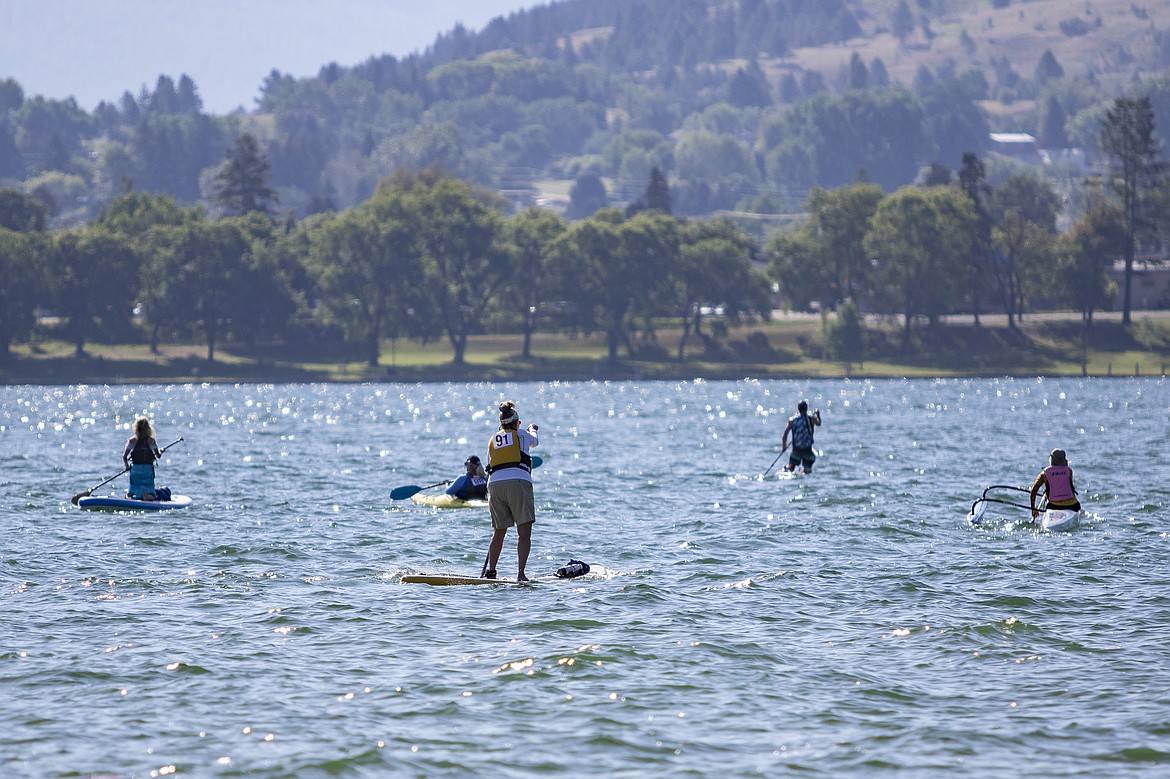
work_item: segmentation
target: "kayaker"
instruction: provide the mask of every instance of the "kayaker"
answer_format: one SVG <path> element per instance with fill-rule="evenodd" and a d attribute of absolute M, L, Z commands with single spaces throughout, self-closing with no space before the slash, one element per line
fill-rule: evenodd
<path fill-rule="evenodd" d="M 129 469 L 129 487 L 126 495 L 132 498 L 142 500 L 155 500 L 156 496 L 154 463 L 161 458 L 161 452 L 156 443 L 152 426 L 147 417 L 139 416 L 134 424 L 134 434 L 127 441 L 122 457 L 124 465 Z"/>
<path fill-rule="evenodd" d="M 1032 518 L 1036 519 L 1039 515 L 1039 510 L 1036 506 L 1037 495 L 1043 485 L 1046 490 L 1047 507 L 1080 511 L 1081 507 L 1073 481 L 1072 469 L 1068 465 L 1066 452 L 1059 447 L 1050 452 L 1050 464 L 1039 473 L 1030 489 L 1030 503 Z"/>
<path fill-rule="evenodd" d="M 822 424 L 820 410 L 816 410 L 811 417 L 808 413 L 808 405 L 807 400 L 801 400 L 798 404 L 798 414 L 790 418 L 782 436 L 782 450 L 787 447 L 787 442 L 790 431 L 792 435 L 792 448 L 785 471 L 793 472 L 799 464 L 806 474 L 812 471 L 816 456 L 813 450 L 814 438 L 813 428 Z"/>
<path fill-rule="evenodd" d="M 521 422 L 514 402 L 509 400 L 499 404 L 499 430 L 489 439 L 488 488 L 489 509 L 493 531 L 483 575 L 487 578 L 496 578 L 496 568 L 508 528 L 516 525 L 518 537 L 517 547 L 518 565 L 517 581 L 526 581 L 525 568 L 531 545 L 531 532 L 535 519 L 535 508 L 531 473 L 532 461 L 529 450 L 538 445 L 537 425 L 531 424 L 524 430 L 519 429 Z"/>
<path fill-rule="evenodd" d="M 466 500 L 475 499 L 482 500 L 487 498 L 488 492 L 488 481 L 487 474 L 482 465 L 479 456 L 472 454 L 464 462 L 466 472 L 455 480 L 446 491 L 447 494 Z"/>

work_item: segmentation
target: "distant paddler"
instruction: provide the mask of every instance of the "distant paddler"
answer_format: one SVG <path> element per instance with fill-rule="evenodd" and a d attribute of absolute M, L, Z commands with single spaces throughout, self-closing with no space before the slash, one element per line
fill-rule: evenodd
<path fill-rule="evenodd" d="M 822 424 L 821 415 L 819 409 L 815 411 L 813 415 L 808 415 L 808 405 L 807 400 L 801 400 L 798 404 L 798 414 L 790 418 L 782 436 L 782 451 L 788 447 L 788 435 L 792 433 L 792 449 L 785 470 L 790 472 L 795 471 L 797 466 L 802 466 L 805 474 L 812 472 L 816 456 L 813 450 L 814 440 L 813 428 Z"/>
<path fill-rule="evenodd" d="M 464 461 L 465 473 L 456 479 L 446 490 L 446 494 L 464 500 L 485 500 L 488 496 L 488 478 L 478 455 L 472 454 Z"/>
<path fill-rule="evenodd" d="M 1030 507 L 1033 520 L 1038 518 L 1040 511 L 1037 507 L 1037 497 L 1041 488 L 1045 487 L 1047 508 L 1076 511 L 1080 511 L 1081 507 L 1073 481 L 1073 471 L 1068 465 L 1066 451 L 1057 447 L 1050 452 L 1050 464 L 1039 473 L 1030 489 Z"/>

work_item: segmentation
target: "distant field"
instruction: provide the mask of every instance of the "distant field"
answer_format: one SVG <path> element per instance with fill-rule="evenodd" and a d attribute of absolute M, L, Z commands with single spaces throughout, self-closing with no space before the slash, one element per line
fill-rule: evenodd
<path fill-rule="evenodd" d="M 87 383 L 200 382 L 418 381 L 664 379 L 695 378 L 999 376 L 1078 375 L 1109 376 L 1162 375 L 1170 361 L 1170 312 L 1139 312 L 1130 330 L 1123 329 L 1114 315 L 1104 316 L 1086 331 L 1075 314 L 1037 315 L 1026 318 L 1017 331 L 1009 330 L 1001 317 L 984 317 L 984 327 L 975 328 L 966 316 L 932 330 L 923 323 L 915 326 L 910 350 L 903 349 L 901 323 L 874 319 L 868 329 L 870 347 L 863 362 L 848 365 L 827 358 L 820 319 L 810 314 L 784 315 L 768 323 L 728 328 L 726 336 L 707 342 L 691 337 L 684 362 L 676 360 L 679 329 L 674 321 L 659 322 L 656 341 L 638 335 L 632 339 L 635 354 L 610 364 L 602 336 L 574 337 L 557 334 L 536 334 L 530 359 L 521 358 L 522 336 L 510 334 L 472 336 L 465 365 L 453 365 L 447 341 L 384 343 L 379 367 L 371 368 L 362 361 L 331 362 L 319 357 L 295 362 L 272 349 L 259 360 L 229 348 L 219 351 L 216 362 L 208 364 L 202 344 L 163 347 L 156 356 L 144 345 L 92 345 L 79 360 L 67 343 L 51 341 L 38 343 L 34 353 L 25 345 L 14 350 L 14 359 L 0 365 L 0 383 L 68 384 Z"/>

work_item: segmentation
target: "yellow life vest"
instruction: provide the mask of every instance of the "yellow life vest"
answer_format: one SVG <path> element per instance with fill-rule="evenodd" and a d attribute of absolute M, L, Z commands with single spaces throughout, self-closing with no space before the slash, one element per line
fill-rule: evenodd
<path fill-rule="evenodd" d="M 531 472 L 532 459 L 530 455 L 522 451 L 520 446 L 519 431 L 508 429 L 501 429 L 489 440 L 489 463 L 486 469 L 489 474 L 502 469 L 516 467 Z"/>

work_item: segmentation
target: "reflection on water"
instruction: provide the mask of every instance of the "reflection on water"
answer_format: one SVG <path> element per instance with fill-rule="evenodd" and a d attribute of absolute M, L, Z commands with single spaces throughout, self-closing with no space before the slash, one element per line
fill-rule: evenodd
<path fill-rule="evenodd" d="M 1152 691 L 1170 687 L 1164 636 L 1170 391 L 1162 380 L 866 381 L 88 387 L 0 388 L 2 633 L 0 773 L 6 776 L 522 776 L 571 775 L 870 776 L 893 769 L 906 776 L 1056 775 L 1159 775 L 1170 755 L 1164 732 L 1170 706 Z M 543 465 L 535 472 L 538 513 L 529 572 L 550 572 L 575 557 L 595 566 L 587 578 L 524 588 L 400 585 L 405 572 L 479 573 L 490 532 L 486 510 L 443 511 L 388 499 L 391 487 L 454 479 L 468 453 L 484 455 L 497 401 L 507 396 L 541 429 Z M 142 412 L 153 418 L 162 443 L 184 437 L 160 465 L 158 482 L 197 499 L 189 510 L 156 514 L 90 514 L 69 506 L 69 496 L 117 472 L 130 424 Z M 988 484 L 1029 484 L 1055 445 L 1067 449 L 1088 516 L 1077 532 L 1037 533 L 1013 507 L 992 507 L 978 529 L 963 518 Z M 760 477 L 779 453 L 780 432 L 802 396 L 823 411 L 815 473 Z M 514 536 L 501 559 L 501 574 L 514 574 Z"/>

